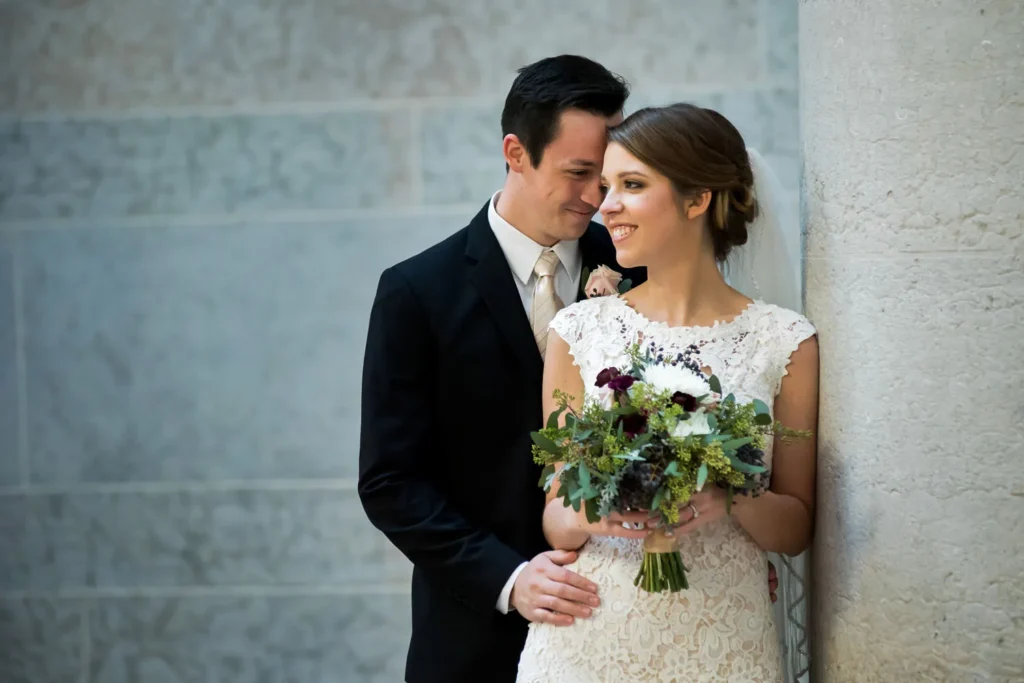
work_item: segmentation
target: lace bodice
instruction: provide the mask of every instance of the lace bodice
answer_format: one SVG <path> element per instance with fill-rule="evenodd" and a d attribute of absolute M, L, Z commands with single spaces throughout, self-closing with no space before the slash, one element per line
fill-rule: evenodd
<path fill-rule="evenodd" d="M 679 681 L 711 683 L 767 683 L 781 680 L 779 647 L 767 587 L 767 560 L 764 552 L 732 518 L 724 518 L 681 538 L 681 549 L 691 588 L 676 594 L 648 594 L 632 585 L 643 556 L 641 541 L 596 536 L 584 546 L 576 563 L 568 567 L 598 584 L 602 605 L 591 618 L 563 628 L 532 624 L 520 664 L 519 683 L 579 683 Z M 619 297 L 604 297 L 580 302 L 560 311 L 550 327 L 566 341 L 590 395 L 600 369 L 627 363 L 626 350 L 636 341 L 673 355 L 692 345 L 698 347 L 700 364 L 720 378 L 724 393 L 734 393 L 740 401 L 761 398 L 772 410 L 791 356 L 801 342 L 816 333 L 810 323 L 797 313 L 755 300 L 736 318 L 707 327 L 674 327 L 645 318 Z M 772 450 L 770 442 L 765 449 L 765 463 L 771 468 Z"/>

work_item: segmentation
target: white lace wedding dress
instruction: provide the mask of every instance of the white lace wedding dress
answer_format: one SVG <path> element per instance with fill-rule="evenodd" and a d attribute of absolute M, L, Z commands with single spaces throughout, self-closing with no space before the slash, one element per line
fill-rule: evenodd
<path fill-rule="evenodd" d="M 633 585 L 643 554 L 641 541 L 610 537 L 594 537 L 582 548 L 577 562 L 568 568 L 597 583 L 602 603 L 591 618 L 579 620 L 569 628 L 532 623 L 519 666 L 518 683 L 620 683 L 637 682 L 690 683 L 774 683 L 782 680 L 779 646 L 767 585 L 767 555 L 732 518 L 725 518 L 681 538 L 681 549 L 691 587 L 679 593 L 649 594 Z M 740 401 L 759 397 L 772 407 L 793 351 L 815 332 L 811 324 L 797 313 L 756 300 L 736 318 L 710 327 L 673 327 L 646 319 L 619 297 L 602 297 L 581 302 L 562 310 L 550 325 L 568 344 L 590 396 L 599 370 L 626 362 L 625 350 L 637 340 L 668 356 L 695 344 L 700 351 L 699 362 L 720 378 L 724 393 L 734 393 Z M 771 443 L 764 454 L 770 468 Z"/>

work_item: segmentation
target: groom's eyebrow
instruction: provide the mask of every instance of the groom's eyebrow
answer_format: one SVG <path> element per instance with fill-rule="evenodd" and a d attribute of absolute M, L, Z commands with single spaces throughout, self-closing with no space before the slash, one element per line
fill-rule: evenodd
<path fill-rule="evenodd" d="M 585 167 L 590 168 L 596 167 L 598 165 L 595 161 L 580 159 L 573 159 L 568 163 L 572 166 L 581 166 Z"/>

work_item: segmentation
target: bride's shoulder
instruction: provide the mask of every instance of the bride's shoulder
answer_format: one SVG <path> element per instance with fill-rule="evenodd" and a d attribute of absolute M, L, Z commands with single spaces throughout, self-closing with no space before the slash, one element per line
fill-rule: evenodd
<path fill-rule="evenodd" d="M 564 308 L 560 312 L 569 315 L 594 314 L 610 310 L 621 307 L 624 303 L 623 299 L 618 295 L 610 295 L 606 296 L 597 296 L 580 300 Z"/>
<path fill-rule="evenodd" d="M 600 296 L 579 301 L 567 306 L 559 311 L 552 320 L 550 326 L 564 339 L 569 342 L 585 333 L 588 327 L 614 316 L 625 305 L 619 296 Z"/>
<path fill-rule="evenodd" d="M 758 331 L 796 340 L 798 343 L 809 337 L 817 334 L 815 327 L 805 316 L 793 310 L 761 301 L 755 301 L 753 307 L 756 311 L 755 322 Z"/>

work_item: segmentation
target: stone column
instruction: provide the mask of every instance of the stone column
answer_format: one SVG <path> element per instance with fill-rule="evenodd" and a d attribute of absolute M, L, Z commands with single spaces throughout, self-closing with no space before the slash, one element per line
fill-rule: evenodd
<path fill-rule="evenodd" d="M 812 636 L 815 681 L 1018 681 L 1024 679 L 1024 177 L 1024 5 L 1018 0 L 801 0 L 799 23 L 806 232 L 806 299 L 808 316 L 818 325 L 822 363 L 818 511 L 814 564 Z"/>

